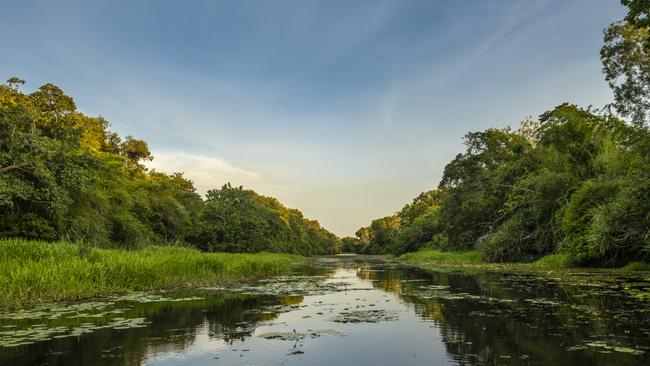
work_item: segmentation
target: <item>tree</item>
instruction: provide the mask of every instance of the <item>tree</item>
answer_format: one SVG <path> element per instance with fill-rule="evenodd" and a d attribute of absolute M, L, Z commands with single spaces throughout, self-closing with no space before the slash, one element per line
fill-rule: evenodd
<path fill-rule="evenodd" d="M 153 158 L 148 147 L 147 143 L 142 140 L 136 139 L 131 136 L 127 136 L 125 140 L 120 144 L 120 149 L 121 153 L 129 159 L 132 163 L 136 163 L 142 160 L 152 160 Z"/>
<path fill-rule="evenodd" d="M 613 107 L 624 116 L 629 116 L 636 125 L 647 124 L 650 114 L 650 21 L 647 17 L 650 12 L 650 3 L 645 0 L 622 0 L 623 5 L 628 6 L 630 10 L 624 21 L 612 23 L 604 32 L 604 44 L 601 50 L 601 58 L 604 75 L 614 93 L 614 100 Z"/>
<path fill-rule="evenodd" d="M 439 208 L 442 197 L 442 192 L 439 190 L 433 190 L 420 193 L 411 203 L 404 206 L 397 214 L 400 220 L 400 225 L 403 227 L 409 226 L 416 218 L 424 214 L 433 208 Z"/>
<path fill-rule="evenodd" d="M 448 237 L 449 249 L 468 249 L 475 248 L 477 244 L 485 235 L 489 235 L 505 218 L 502 208 L 510 191 L 520 189 L 515 185 L 517 177 L 530 168 L 531 162 L 529 153 L 532 146 L 526 137 L 517 132 L 507 129 L 489 129 L 485 131 L 468 133 L 465 137 L 466 152 L 458 155 L 445 168 L 439 189 L 445 192 L 440 213 L 440 219 Z"/>
<path fill-rule="evenodd" d="M 340 251 L 343 253 L 360 253 L 361 251 L 361 245 L 359 239 L 355 237 L 342 237 L 341 240 Z"/>

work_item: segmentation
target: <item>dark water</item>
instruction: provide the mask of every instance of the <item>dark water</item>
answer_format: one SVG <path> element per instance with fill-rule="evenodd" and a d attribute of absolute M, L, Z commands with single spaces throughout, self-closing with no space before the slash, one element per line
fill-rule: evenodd
<path fill-rule="evenodd" d="M 650 365 L 650 318 L 649 277 L 614 277 L 598 272 L 580 272 L 562 279 L 537 278 L 530 275 L 444 271 L 429 273 L 403 267 L 385 259 L 368 257 L 317 258 L 295 271 L 296 275 L 254 283 L 237 289 L 206 289 L 189 292 L 143 294 L 50 307 L 27 312 L 0 313 L 0 365 L 391 365 Z"/>

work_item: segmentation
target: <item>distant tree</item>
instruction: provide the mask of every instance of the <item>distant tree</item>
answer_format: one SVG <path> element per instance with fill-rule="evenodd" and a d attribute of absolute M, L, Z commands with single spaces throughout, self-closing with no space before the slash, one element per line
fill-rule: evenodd
<path fill-rule="evenodd" d="M 25 84 L 25 80 L 21 79 L 17 77 L 12 77 L 6 81 L 6 86 L 11 89 L 15 91 L 18 91 L 19 87 Z"/>
<path fill-rule="evenodd" d="M 131 136 L 127 136 L 125 140 L 120 144 L 120 150 L 124 156 L 126 156 L 129 160 L 133 162 L 137 162 L 143 160 L 152 160 L 153 158 L 148 147 L 148 144 L 142 140 L 136 139 Z"/>
<path fill-rule="evenodd" d="M 340 251 L 344 253 L 360 253 L 361 251 L 361 245 L 358 238 L 354 237 L 345 237 L 341 238 L 341 246 Z"/>
<path fill-rule="evenodd" d="M 432 191 L 423 192 L 416 197 L 411 203 L 404 206 L 397 214 L 400 220 L 400 225 L 403 227 L 409 226 L 417 218 L 433 208 L 439 207 L 442 196 L 442 192 L 438 190 L 430 190 Z"/>
<path fill-rule="evenodd" d="M 339 241 L 335 235 L 322 228 L 317 221 L 305 219 L 300 211 L 287 208 L 275 199 L 259 195 L 251 190 L 245 190 L 242 186 L 234 187 L 229 183 L 220 188 L 208 191 L 204 206 L 200 214 L 199 229 L 194 240 L 202 249 L 210 251 L 249 252 L 265 251 L 280 252 L 290 252 L 307 255 L 320 254 L 331 254 L 339 251 Z"/>

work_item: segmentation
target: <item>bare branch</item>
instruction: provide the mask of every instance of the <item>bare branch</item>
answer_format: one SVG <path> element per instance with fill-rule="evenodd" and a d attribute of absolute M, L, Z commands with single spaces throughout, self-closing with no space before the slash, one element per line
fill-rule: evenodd
<path fill-rule="evenodd" d="M 501 184 L 497 184 L 497 186 L 501 187 L 514 189 L 523 191 L 533 193 L 537 193 L 533 190 L 521 187 L 511 185 Z"/>
<path fill-rule="evenodd" d="M 0 173 L 3 173 L 11 170 L 20 168 L 20 166 L 16 164 L 14 164 L 1 168 L 0 169 Z"/>

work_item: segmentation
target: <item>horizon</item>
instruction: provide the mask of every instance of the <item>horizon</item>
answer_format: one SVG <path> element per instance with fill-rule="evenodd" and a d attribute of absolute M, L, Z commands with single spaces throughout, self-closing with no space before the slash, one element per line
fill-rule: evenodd
<path fill-rule="evenodd" d="M 602 73 L 598 52 L 602 44 L 602 29 L 626 13 L 617 2 L 574 1 L 514 2 L 504 13 L 502 4 L 482 3 L 463 8 L 451 2 L 376 3 L 296 2 L 244 4 L 202 3 L 191 9 L 164 2 L 154 13 L 145 4 L 131 4 L 128 13 L 120 2 L 90 5 L 73 3 L 39 4 L 28 1 L 6 6 L 11 18 L 2 20 L 0 37 L 12 52 L 1 59 L 2 78 L 17 76 L 27 80 L 26 91 L 51 81 L 75 99 L 80 110 L 88 115 L 105 117 L 116 132 L 146 140 L 155 158 L 149 167 L 166 172 L 183 171 L 201 193 L 229 182 L 278 199 L 288 207 L 296 208 L 343 238 L 377 217 L 393 214 L 421 192 L 436 188 L 445 164 L 463 150 L 462 137 L 468 131 L 512 125 L 564 102 L 601 107 L 613 100 Z M 32 21 L 27 29 L 20 21 L 26 17 Z M 589 17 L 579 16 L 589 6 Z M 76 13 L 65 10 L 74 5 Z M 61 21 L 69 26 L 55 27 Z"/>

